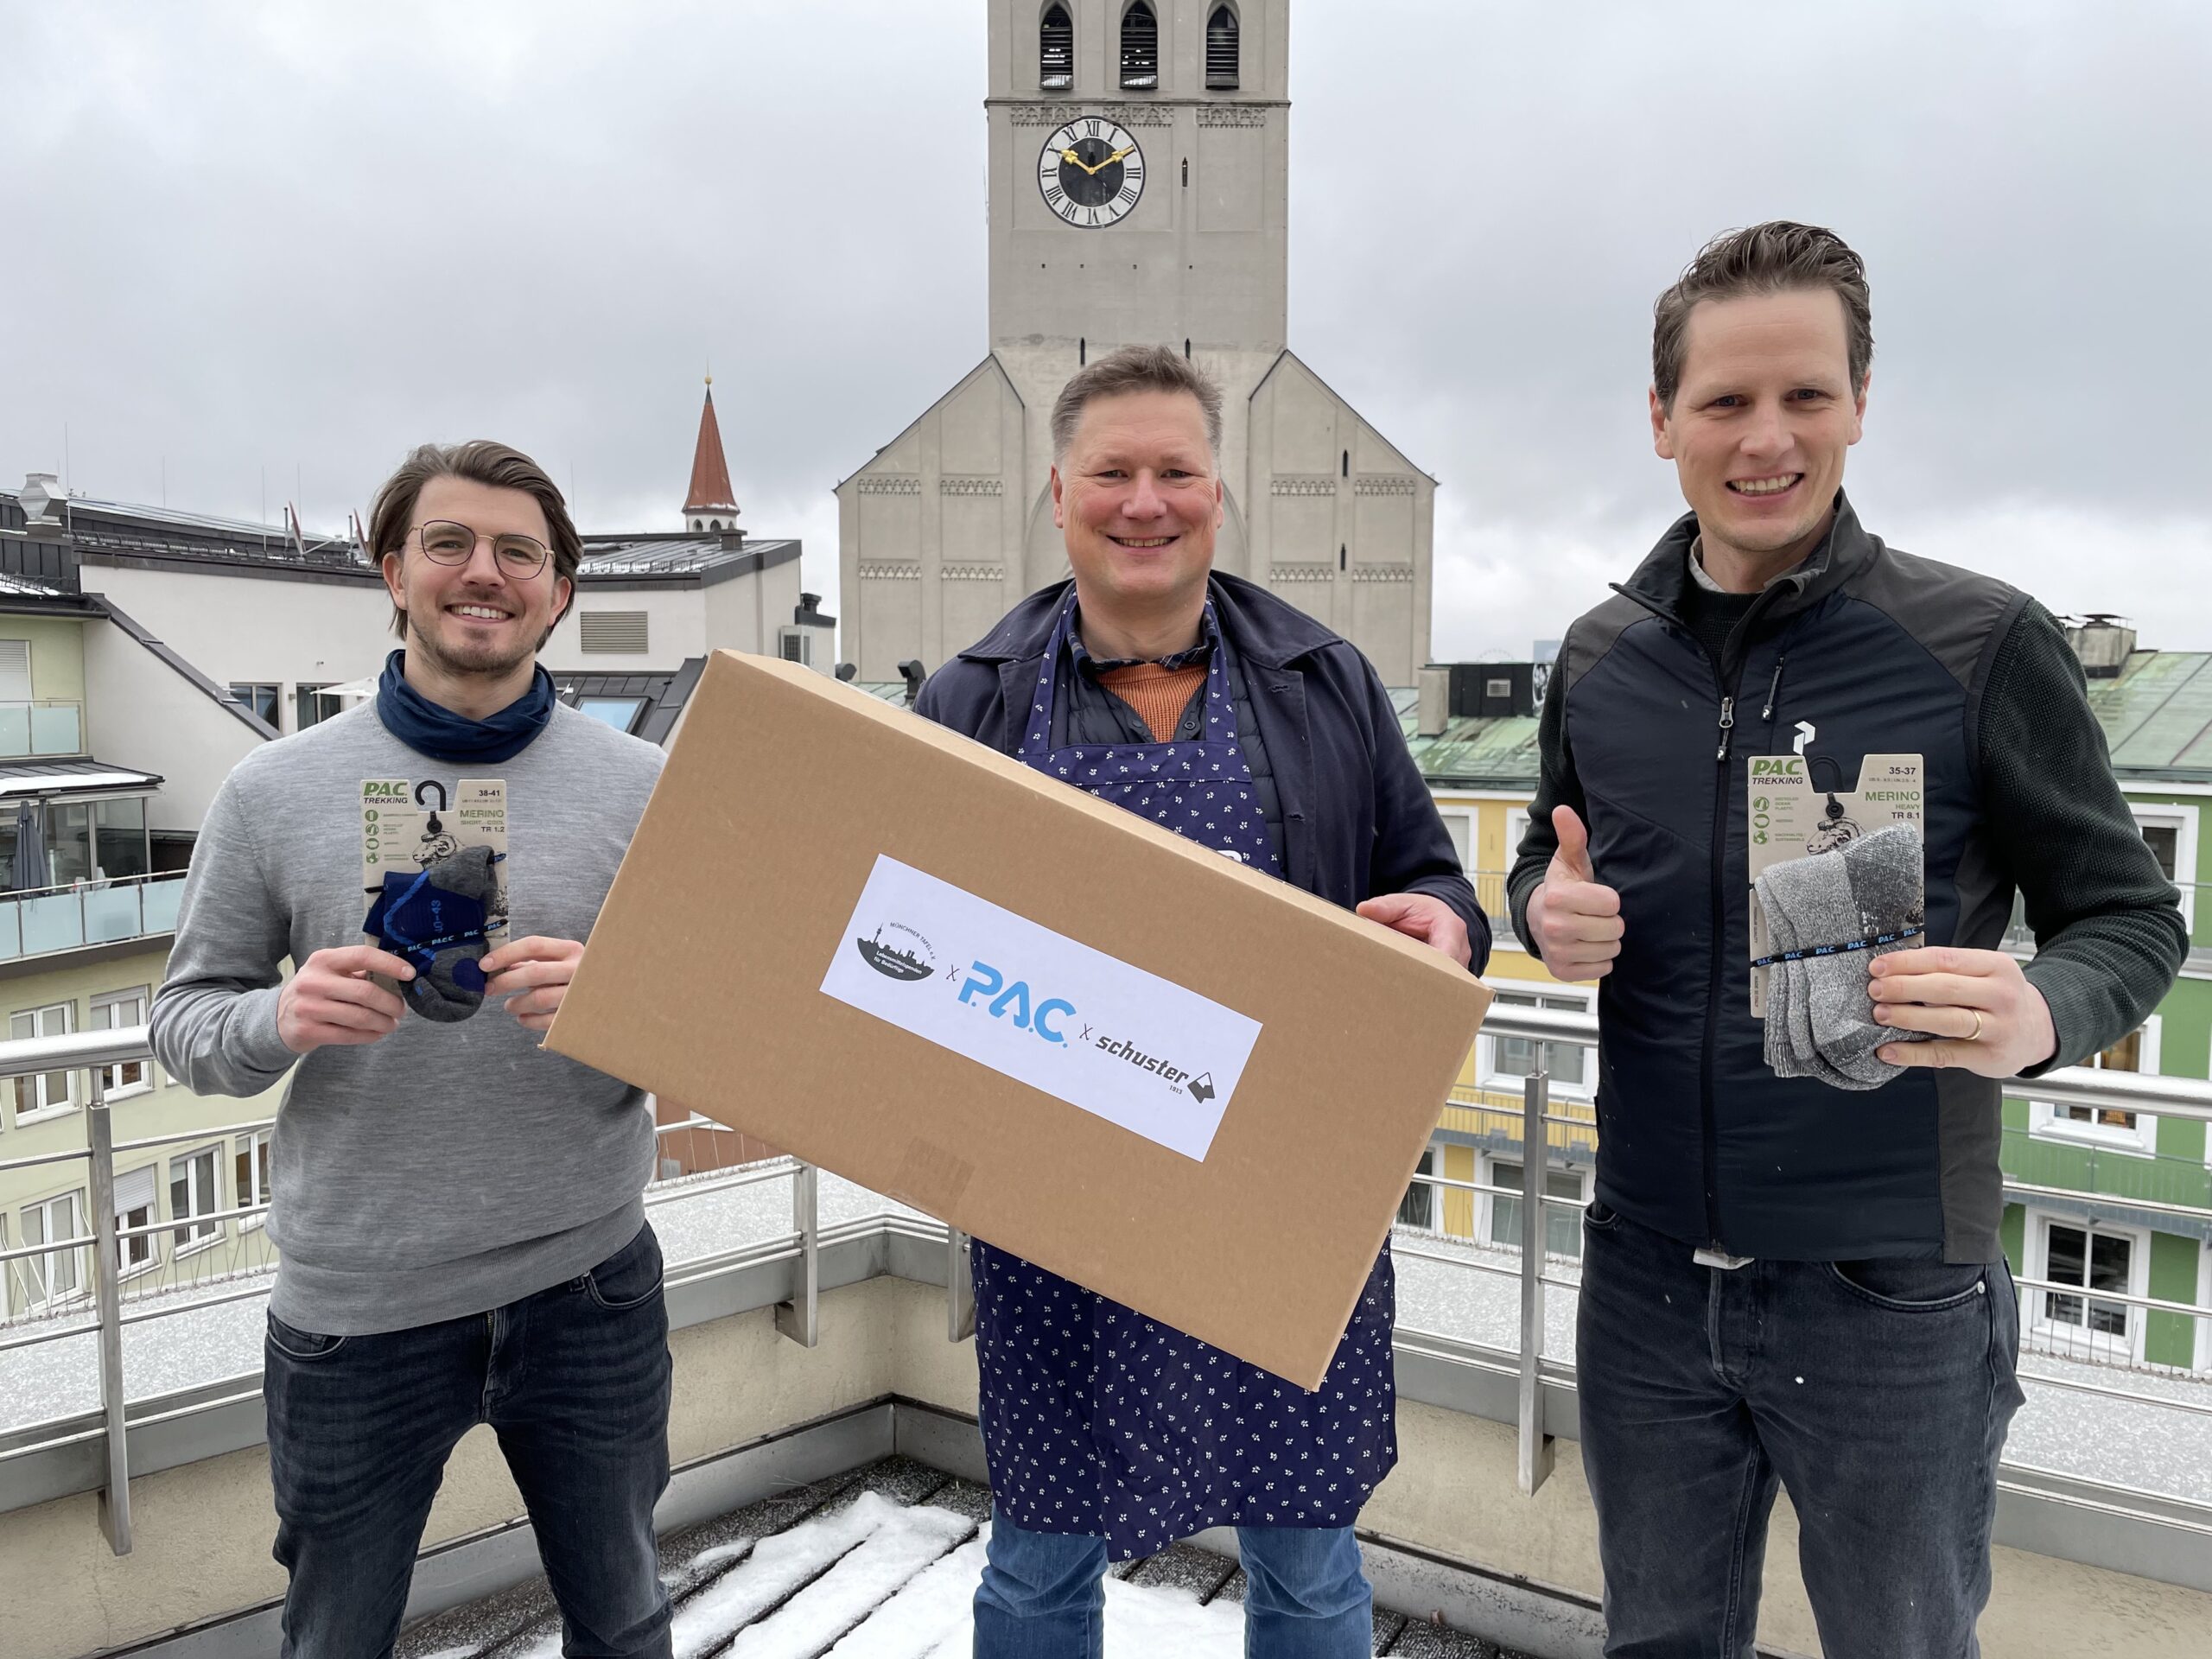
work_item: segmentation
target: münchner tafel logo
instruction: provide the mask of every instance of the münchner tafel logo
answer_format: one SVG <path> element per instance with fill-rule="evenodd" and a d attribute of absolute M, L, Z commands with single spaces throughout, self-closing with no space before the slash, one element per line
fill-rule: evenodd
<path fill-rule="evenodd" d="M 879 925 L 873 938 L 859 938 L 854 941 L 861 958 L 878 972 L 898 982 L 918 982 L 931 978 L 936 971 L 936 954 L 926 938 L 913 930 L 895 923 Z"/>

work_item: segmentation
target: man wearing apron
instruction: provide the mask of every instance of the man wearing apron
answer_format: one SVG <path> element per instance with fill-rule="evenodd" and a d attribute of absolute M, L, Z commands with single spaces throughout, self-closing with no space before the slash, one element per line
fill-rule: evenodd
<path fill-rule="evenodd" d="M 1217 460 L 1221 393 L 1202 372 L 1169 348 L 1128 347 L 1098 360 L 1069 383 L 1053 410 L 1053 497 L 1074 579 L 1033 595 L 927 683 L 918 712 L 1193 840 L 1426 942 L 1478 972 L 1488 956 L 1490 931 L 1374 670 L 1350 643 L 1255 587 L 1210 569 L 1224 503 Z M 982 1421 L 995 1502 L 988 1563 L 975 1603 L 976 1659 L 1090 1659 L 1103 1651 L 1103 1576 L 1109 1559 L 1147 1554 L 1208 1527 L 1236 1525 L 1245 1571 L 1248 1652 L 1274 1659 L 1334 1659 L 1371 1653 L 1371 1601 L 1351 1527 L 1363 1501 L 1395 1463 L 1394 1279 L 1387 1250 L 1377 1262 L 1321 1389 L 1313 1394 L 978 1240 L 973 1248 Z"/>

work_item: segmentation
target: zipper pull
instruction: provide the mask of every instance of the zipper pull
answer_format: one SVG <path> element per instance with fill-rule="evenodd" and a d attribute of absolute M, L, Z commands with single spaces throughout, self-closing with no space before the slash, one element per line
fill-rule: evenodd
<path fill-rule="evenodd" d="M 1716 750 L 1716 761 L 1725 762 L 1728 756 L 1732 731 L 1734 725 L 1734 697 L 1724 696 L 1721 701 L 1719 721 L 1719 742 Z"/>

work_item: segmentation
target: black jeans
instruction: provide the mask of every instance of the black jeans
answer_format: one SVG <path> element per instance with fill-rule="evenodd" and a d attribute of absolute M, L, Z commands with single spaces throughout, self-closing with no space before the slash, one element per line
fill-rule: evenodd
<path fill-rule="evenodd" d="M 396 1645 L 420 1537 L 452 1447 L 476 1423 L 490 1423 L 527 1507 L 548 1578 L 564 1618 L 564 1652 L 574 1659 L 669 1659 L 670 1604 L 658 1579 L 652 1510 L 668 1482 L 667 1425 L 671 1375 L 659 1248 L 649 1224 L 626 1247 L 587 1274 L 489 1313 L 423 1327 L 366 1336 L 317 1336 L 269 1318 L 264 1376 L 270 1458 L 280 1524 L 274 1554 L 290 1573 L 283 1620 L 284 1659 L 387 1659 Z"/>
<path fill-rule="evenodd" d="M 2016 1380 L 2018 1304 L 2007 1268 L 1897 1259 L 1840 1263 L 1757 1261 L 1732 1270 L 1696 1265 L 1690 1247 L 1594 1204 L 1586 1211 L 1577 1351 L 1582 1452 L 1598 1516 L 1610 1656 L 1651 1659 L 1751 1659 L 1767 1524 L 1778 1480 L 1789 1489 L 1800 1522 L 1800 1562 L 1827 1659 L 1953 1659 L 1979 1652 L 1973 1629 L 1990 1589 L 1989 1548 L 1999 1452 L 2022 1395 Z"/>

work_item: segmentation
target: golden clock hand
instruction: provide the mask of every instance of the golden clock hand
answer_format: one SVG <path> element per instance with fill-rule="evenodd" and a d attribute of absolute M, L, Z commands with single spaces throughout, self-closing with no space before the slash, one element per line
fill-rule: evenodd
<path fill-rule="evenodd" d="M 1060 152 L 1060 159 L 1066 163 L 1080 167 L 1084 166 L 1074 148 L 1066 148 Z"/>

